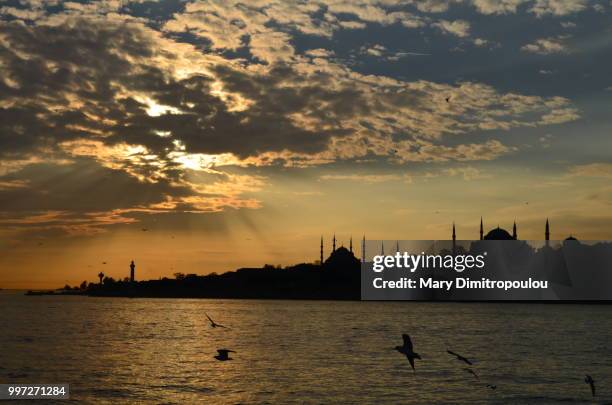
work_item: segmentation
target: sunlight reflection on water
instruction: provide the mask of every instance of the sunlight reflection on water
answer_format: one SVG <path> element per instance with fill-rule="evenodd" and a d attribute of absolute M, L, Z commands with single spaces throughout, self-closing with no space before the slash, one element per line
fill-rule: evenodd
<path fill-rule="evenodd" d="M 612 306 L 442 303 L 139 299 L 39 296 L 34 298 L 3 291 L 0 295 L 0 375 L 2 383 L 70 383 L 72 400 L 101 403 L 331 403 L 509 403 L 591 402 L 589 387 L 583 382 L 584 374 L 591 374 L 598 385 L 597 402 L 612 401 L 612 347 Z M 401 342 L 401 333 L 409 333 L 423 361 L 416 360 L 417 373 L 413 373 L 406 359 L 392 349 Z M 461 363 L 446 354 L 447 347 L 475 360 L 474 368 L 481 376 L 480 382 L 465 372 Z M 233 361 L 222 363 L 213 358 L 218 347 L 236 350 Z M 211 329 L 203 312 L 231 329 Z M 495 392 L 485 387 L 486 382 L 498 385 Z"/>

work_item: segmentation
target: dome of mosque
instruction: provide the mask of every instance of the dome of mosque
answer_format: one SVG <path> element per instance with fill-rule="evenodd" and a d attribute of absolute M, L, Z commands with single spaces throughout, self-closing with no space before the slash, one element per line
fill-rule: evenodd
<path fill-rule="evenodd" d="M 505 230 L 499 227 L 497 227 L 486 234 L 483 239 L 486 240 L 514 240 L 514 239 L 510 233 L 509 233 Z"/>

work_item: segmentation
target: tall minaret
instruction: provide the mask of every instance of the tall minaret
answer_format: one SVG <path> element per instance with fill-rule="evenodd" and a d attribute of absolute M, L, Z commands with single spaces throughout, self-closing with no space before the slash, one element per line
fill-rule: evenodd
<path fill-rule="evenodd" d="M 333 236 L 333 241 L 332 252 L 335 252 L 336 248 L 336 241 L 335 232 Z"/>
<path fill-rule="evenodd" d="M 546 246 L 549 246 L 550 235 L 549 224 L 548 217 L 546 221 L 545 232 L 545 236 Z"/>
<path fill-rule="evenodd" d="M 323 262 L 323 236 L 321 236 L 320 249 L 320 263 L 322 266 Z"/>
<path fill-rule="evenodd" d="M 384 256 L 384 241 L 381 241 L 381 255 Z"/>
<path fill-rule="evenodd" d="M 352 254 L 353 252 L 353 246 L 352 239 L 352 235 L 350 236 L 349 249 Z"/>
<path fill-rule="evenodd" d="M 365 263 L 366 259 L 365 247 L 366 241 L 365 234 L 363 235 L 361 251 L 362 255 L 362 262 Z"/>
<path fill-rule="evenodd" d="M 455 254 L 456 250 L 456 235 L 455 228 L 455 224 L 453 221 L 452 236 L 452 249 L 453 255 Z"/>
<path fill-rule="evenodd" d="M 130 282 L 132 282 L 132 284 L 135 280 L 135 265 L 133 260 L 132 259 L 130 266 Z"/>
<path fill-rule="evenodd" d="M 400 250 L 399 245 L 399 241 L 396 241 L 396 252 L 397 254 Z"/>
<path fill-rule="evenodd" d="M 483 240 L 483 233 L 484 235 L 483 226 L 483 220 L 481 216 L 480 227 L 480 240 Z"/>
<path fill-rule="evenodd" d="M 514 240 L 517 240 L 517 228 L 516 223 L 514 220 L 513 228 L 513 232 L 512 236 Z"/>

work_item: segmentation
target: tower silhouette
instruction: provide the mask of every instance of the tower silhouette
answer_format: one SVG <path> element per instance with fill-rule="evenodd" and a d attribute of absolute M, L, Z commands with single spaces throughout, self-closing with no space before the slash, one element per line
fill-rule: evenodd
<path fill-rule="evenodd" d="M 381 241 L 381 255 L 384 256 L 384 241 Z"/>
<path fill-rule="evenodd" d="M 332 252 L 335 252 L 336 248 L 336 241 L 335 232 L 333 236 L 333 241 Z"/>
<path fill-rule="evenodd" d="M 135 280 L 135 264 L 133 260 L 132 259 L 130 266 L 130 282 L 132 282 L 132 284 Z"/>
<path fill-rule="evenodd" d="M 361 251 L 362 255 L 362 262 L 365 263 L 366 259 L 365 247 L 366 241 L 365 234 L 363 235 Z"/>
<path fill-rule="evenodd" d="M 320 263 L 322 266 L 323 262 L 323 236 L 321 236 L 320 249 Z"/>
<path fill-rule="evenodd" d="M 454 256 L 456 252 L 456 235 L 455 228 L 455 224 L 453 221 L 452 234 L 452 250 Z"/>
<path fill-rule="evenodd" d="M 548 218 L 546 219 L 545 232 L 545 236 L 546 246 L 549 246 L 550 235 L 549 222 Z"/>
<path fill-rule="evenodd" d="M 517 230 L 516 221 L 514 221 L 513 228 L 513 232 L 512 236 L 514 240 L 517 240 Z"/>
<path fill-rule="evenodd" d="M 352 235 L 350 236 L 349 249 L 352 254 L 353 252 L 353 246 L 352 239 Z"/>
<path fill-rule="evenodd" d="M 480 226 L 480 240 L 483 240 L 484 236 L 483 223 L 482 215 L 481 217 Z"/>

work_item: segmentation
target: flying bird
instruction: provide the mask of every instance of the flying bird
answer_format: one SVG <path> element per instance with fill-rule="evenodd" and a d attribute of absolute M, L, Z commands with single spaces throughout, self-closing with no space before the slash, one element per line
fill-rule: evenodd
<path fill-rule="evenodd" d="M 589 384 L 591 389 L 592 394 L 593 398 L 596 394 L 596 392 L 595 383 L 593 379 L 590 375 L 585 375 L 585 380 L 584 378 L 585 383 Z"/>
<path fill-rule="evenodd" d="M 447 349 L 447 353 L 457 358 L 457 360 L 462 361 L 469 365 L 473 365 L 471 364 L 473 363 L 466 358 L 452 351 L 448 350 Z"/>
<path fill-rule="evenodd" d="M 403 342 L 403 346 L 396 346 L 395 349 L 406 356 L 414 372 L 415 371 L 414 360 L 417 359 L 421 359 L 420 354 L 413 352 L 413 345 L 410 338 L 409 334 L 402 334 Z"/>
<path fill-rule="evenodd" d="M 488 384 L 486 384 L 486 388 L 487 387 L 491 389 L 494 390 L 498 387 L 496 385 Z"/>
<path fill-rule="evenodd" d="M 469 368 L 464 368 L 464 370 L 468 373 L 472 374 L 475 378 L 479 380 L 479 377 L 476 372 Z"/>
<path fill-rule="evenodd" d="M 101 263 L 104 265 L 105 265 L 108 263 L 105 261 Z"/>
<path fill-rule="evenodd" d="M 143 233 L 144 232 L 147 232 L 148 230 L 148 228 L 142 228 Z"/>
<path fill-rule="evenodd" d="M 210 316 L 208 316 L 205 312 L 205 314 L 209 321 L 212 328 L 220 327 L 221 328 L 227 328 L 227 327 L 217 323 L 210 318 Z"/>
<path fill-rule="evenodd" d="M 448 104 L 450 101 L 451 97 L 449 96 L 445 98 L 445 100 Z"/>
<path fill-rule="evenodd" d="M 229 357 L 229 353 L 236 353 L 235 351 L 227 349 L 219 349 L 217 350 L 218 354 L 213 357 L 219 361 L 224 361 L 233 360 L 233 359 Z"/>

